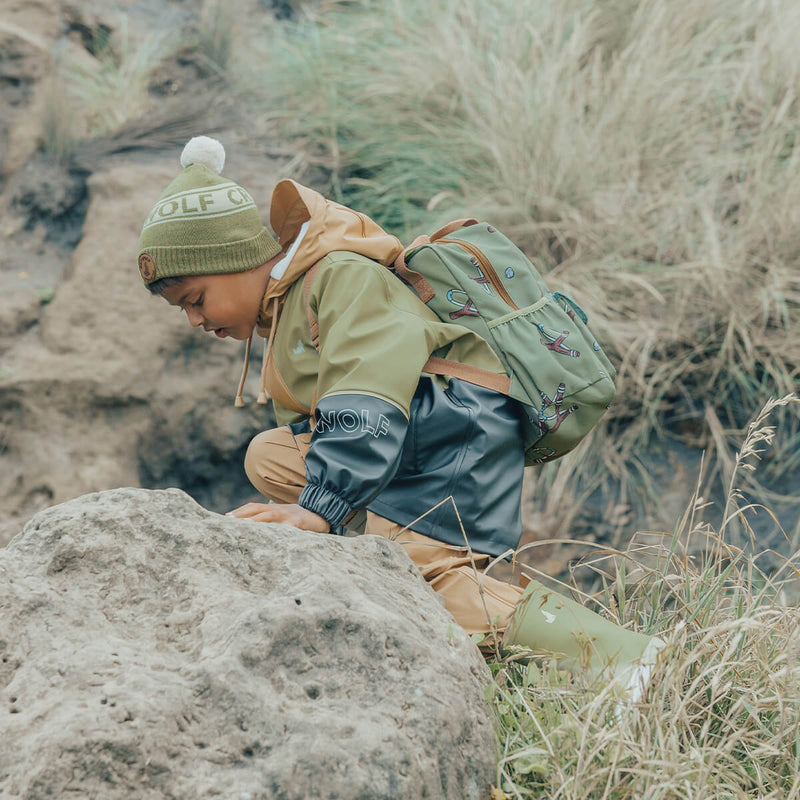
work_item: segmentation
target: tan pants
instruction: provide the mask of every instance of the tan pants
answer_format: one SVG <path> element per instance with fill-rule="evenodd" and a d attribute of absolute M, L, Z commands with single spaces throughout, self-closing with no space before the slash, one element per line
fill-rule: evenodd
<path fill-rule="evenodd" d="M 475 570 L 472 561 L 481 570 L 492 560 L 488 555 L 472 552 L 472 559 L 466 547 L 455 547 L 410 530 L 404 530 L 401 526 L 371 512 L 367 512 L 365 533 L 382 536 L 402 544 L 424 578 L 443 599 L 446 608 L 468 633 L 489 634 L 493 629 L 501 635 L 522 592 L 519 587 L 498 580 Z M 259 433 L 251 442 L 245 460 L 245 469 L 251 482 L 258 491 L 277 503 L 296 503 L 306 482 L 304 459 L 309 447 L 311 434 L 294 435 L 287 426 Z"/>

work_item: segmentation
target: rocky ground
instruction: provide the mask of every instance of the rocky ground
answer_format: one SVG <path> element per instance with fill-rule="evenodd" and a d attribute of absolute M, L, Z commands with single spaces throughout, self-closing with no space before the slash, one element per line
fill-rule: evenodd
<path fill-rule="evenodd" d="M 143 290 L 136 268 L 134 252 L 142 220 L 166 183 L 177 173 L 180 148 L 191 135 L 216 131 L 230 148 L 226 174 L 246 184 L 263 208 L 283 164 L 238 142 L 258 141 L 258 132 L 232 113 L 220 83 L 192 68 L 191 59 L 178 56 L 159 68 L 152 80 L 153 111 L 147 119 L 135 120 L 109 136 L 94 138 L 61 162 L 41 152 L 45 85 L 54 65 L 52 53 L 59 47 L 81 48 L 104 28 L 119 24 L 119 15 L 108 4 L 82 4 L 82 11 L 57 0 L 17 2 L 0 20 L 0 222 L 3 246 L 0 252 L 0 545 L 8 541 L 35 511 L 89 491 L 120 486 L 181 486 L 206 506 L 222 511 L 253 496 L 240 464 L 249 437 L 272 423 L 268 410 L 254 405 L 239 411 L 232 404 L 243 354 L 235 341 L 204 340 L 175 311 Z M 146 13 L 152 2 L 125 3 L 132 25 L 146 26 Z M 189 16 L 200 4 L 182 3 L 177 10 Z"/>

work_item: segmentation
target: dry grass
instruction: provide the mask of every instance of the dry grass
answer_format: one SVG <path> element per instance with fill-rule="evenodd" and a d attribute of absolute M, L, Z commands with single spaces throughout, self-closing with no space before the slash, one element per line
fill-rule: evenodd
<path fill-rule="evenodd" d="M 535 664 L 497 667 L 496 706 L 502 730 L 503 752 L 498 765 L 498 797 L 603 798 L 785 798 L 797 796 L 800 707 L 797 685 L 799 676 L 797 662 L 798 612 L 787 608 L 753 608 L 745 597 L 739 610 L 703 627 L 689 623 L 670 635 L 665 665 L 655 674 L 651 690 L 641 705 L 624 713 L 618 722 L 614 715 L 616 700 L 610 692 L 579 686 L 563 675 L 538 668 Z M 704 590 L 735 595 L 737 587 L 717 585 Z M 699 588 L 699 575 L 684 584 L 686 589 Z"/>
<path fill-rule="evenodd" d="M 56 51 L 43 105 L 42 146 L 46 153 L 58 160 L 66 159 L 78 149 L 81 141 L 116 131 L 129 121 L 143 115 L 148 106 L 148 87 L 150 76 L 163 59 L 171 53 L 177 42 L 176 32 L 168 25 L 155 26 L 146 36 L 135 37 L 130 33 L 126 15 L 119 15 L 117 27 L 109 34 L 105 34 L 96 42 L 92 53 L 82 48 L 69 44 Z"/>
<path fill-rule="evenodd" d="M 373 215 L 402 236 L 433 228 L 444 219 L 473 213 L 492 220 L 524 246 L 555 288 L 563 289 L 589 310 L 592 326 L 619 366 L 618 398 L 595 444 L 605 457 L 581 461 L 577 497 L 612 480 L 623 487 L 614 505 L 624 505 L 648 477 L 636 457 L 642 445 L 667 432 L 709 452 L 709 482 L 725 482 L 725 466 L 751 412 L 768 398 L 795 390 L 800 372 L 798 230 L 800 219 L 797 136 L 800 129 L 800 54 L 792 33 L 800 27 L 800 6 L 792 0 L 525 0 L 366 2 L 342 5 L 251 42 L 255 70 L 241 77 L 264 111 L 305 150 L 306 163 L 327 168 L 329 193 Z M 762 482 L 777 482 L 800 467 L 800 428 L 796 415 L 785 415 L 781 445 L 760 473 Z M 552 469 L 575 471 L 568 458 Z"/>
<path fill-rule="evenodd" d="M 625 553 L 593 555 L 585 561 L 604 586 L 596 598 L 598 609 L 623 625 L 659 635 L 670 643 L 642 702 L 616 718 L 617 699 L 607 686 L 591 686 L 541 661 L 516 661 L 514 656 L 492 664 L 497 682 L 493 696 L 501 743 L 495 799 L 538 797 L 590 800 L 602 798 L 787 798 L 800 796 L 800 614 L 794 604 L 800 585 L 798 556 L 784 561 L 781 569 L 768 575 L 760 566 L 761 558 L 732 545 L 724 537 L 733 520 L 747 517 L 738 488 L 739 475 L 751 471 L 776 434 L 766 417 L 777 409 L 800 403 L 800 398 L 792 395 L 768 403 L 752 425 L 737 457 L 727 504 L 715 527 L 698 521 L 706 503 L 698 489 L 681 523 L 658 544 L 633 548 Z"/>

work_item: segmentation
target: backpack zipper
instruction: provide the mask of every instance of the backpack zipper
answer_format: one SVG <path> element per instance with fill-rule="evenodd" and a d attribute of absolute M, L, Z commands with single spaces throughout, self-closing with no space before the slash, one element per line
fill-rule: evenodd
<path fill-rule="evenodd" d="M 494 269 L 488 260 L 480 250 L 471 244 L 461 240 L 456 239 L 440 238 L 433 243 L 450 243 L 455 244 L 461 247 L 471 254 L 478 262 L 481 268 L 482 273 L 486 277 L 501 299 L 514 310 L 519 310 L 519 308 L 514 302 L 508 293 Z"/>

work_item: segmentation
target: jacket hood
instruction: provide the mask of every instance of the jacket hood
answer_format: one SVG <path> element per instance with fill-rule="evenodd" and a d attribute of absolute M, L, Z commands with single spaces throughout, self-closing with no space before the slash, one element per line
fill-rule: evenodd
<path fill-rule="evenodd" d="M 270 211 L 270 222 L 285 255 L 273 268 L 262 303 L 258 323 L 259 334 L 265 335 L 270 324 L 274 298 L 281 298 L 299 277 L 330 252 L 337 251 L 355 252 L 388 266 L 404 248 L 400 240 L 386 232 L 370 218 L 345 206 L 327 199 L 319 193 L 292 180 L 279 181 L 273 192 Z"/>

